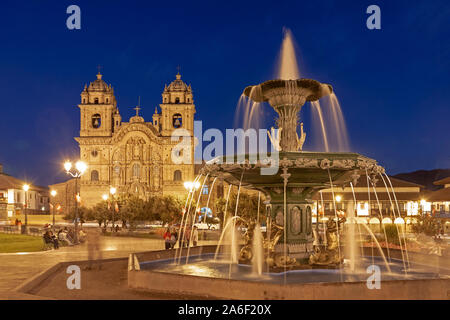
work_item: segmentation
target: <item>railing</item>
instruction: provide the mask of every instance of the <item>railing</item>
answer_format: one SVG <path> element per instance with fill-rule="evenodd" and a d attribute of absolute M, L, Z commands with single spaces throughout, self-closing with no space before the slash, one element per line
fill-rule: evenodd
<path fill-rule="evenodd" d="M 21 234 L 21 228 L 24 226 L 0 226 L 0 233 L 15 234 Z M 43 230 L 41 228 L 37 227 L 30 227 L 30 226 L 26 228 L 26 232 L 25 234 L 37 236 L 41 236 L 43 234 Z"/>
<path fill-rule="evenodd" d="M 21 234 L 20 227 L 16 226 L 0 226 L 0 232 L 10 234 Z"/>

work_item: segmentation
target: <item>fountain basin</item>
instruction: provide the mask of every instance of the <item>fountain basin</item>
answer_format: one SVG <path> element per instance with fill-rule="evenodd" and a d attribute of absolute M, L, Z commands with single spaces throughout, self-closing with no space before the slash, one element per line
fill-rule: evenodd
<path fill-rule="evenodd" d="M 438 270 L 431 266 L 417 264 L 416 272 L 410 272 L 408 276 L 404 276 L 401 261 L 394 261 L 390 268 L 395 272 L 390 275 L 383 271 L 382 263 L 377 257 L 366 260 L 366 264 L 374 262 L 378 264 L 382 270 L 381 289 L 368 289 L 367 284 L 367 279 L 370 275 L 363 270 L 355 274 L 347 273 L 343 269 L 344 281 L 341 281 L 340 270 L 304 270 L 275 274 L 252 275 L 250 266 L 238 265 L 233 266 L 232 278 L 228 280 L 229 264 L 211 263 L 211 258 L 214 248 L 200 248 L 193 250 L 197 256 L 191 256 L 188 265 L 173 266 L 173 259 L 151 259 L 141 263 L 141 271 L 128 271 L 128 284 L 130 288 L 147 291 L 182 294 L 190 296 L 231 299 L 348 299 L 449 299 L 448 292 L 450 288 L 450 277 L 435 274 Z M 283 283 L 286 275 L 286 284 Z"/>

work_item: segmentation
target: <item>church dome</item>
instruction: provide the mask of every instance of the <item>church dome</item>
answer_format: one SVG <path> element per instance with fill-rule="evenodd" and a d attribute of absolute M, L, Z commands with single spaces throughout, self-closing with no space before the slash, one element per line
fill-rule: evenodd
<path fill-rule="evenodd" d="M 179 92 L 183 92 L 190 91 L 191 90 L 190 86 L 186 85 L 181 79 L 181 75 L 179 73 L 176 75 L 176 79 L 172 82 L 165 89 L 166 92 L 175 92 L 175 91 Z"/>
<path fill-rule="evenodd" d="M 95 91 L 96 92 L 106 92 L 110 90 L 111 89 L 110 86 L 107 85 L 105 81 L 102 80 L 102 74 L 98 73 L 97 75 L 97 79 L 95 81 L 91 82 L 87 90 L 91 92 Z"/>

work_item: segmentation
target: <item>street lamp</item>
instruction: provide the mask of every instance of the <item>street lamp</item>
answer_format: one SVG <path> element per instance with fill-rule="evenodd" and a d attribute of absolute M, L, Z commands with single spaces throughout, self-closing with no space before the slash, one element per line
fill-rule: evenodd
<path fill-rule="evenodd" d="M 74 240 L 75 244 L 78 244 L 78 202 L 80 199 L 80 197 L 78 193 L 78 181 L 85 172 L 87 169 L 87 165 L 85 162 L 81 161 L 77 161 L 75 164 L 75 168 L 73 168 L 72 164 L 69 160 L 64 163 L 64 167 L 67 174 L 70 175 L 75 178 L 75 189 L 76 193 L 75 210 L 75 236 Z"/>
<path fill-rule="evenodd" d="M 28 222 L 27 215 L 28 209 L 27 211 L 28 201 L 28 194 L 29 186 L 28 184 L 24 184 L 23 187 L 22 187 L 25 193 L 25 200 L 24 204 L 25 206 L 24 210 L 25 216 L 25 225 L 22 227 L 21 232 L 22 234 L 26 233 L 27 223 Z"/>
<path fill-rule="evenodd" d="M 189 181 L 185 181 L 187 182 L 184 182 L 184 187 L 189 191 L 191 191 L 199 189 L 200 185 L 201 184 L 197 181 L 193 182 Z"/>
<path fill-rule="evenodd" d="M 53 203 L 50 203 L 51 207 L 52 207 L 53 219 L 53 228 L 55 225 L 55 210 L 54 206 L 55 204 L 53 199 Z M 57 193 L 57 191 L 55 190 L 51 190 L 50 195 L 51 193 L 52 198 L 54 199 Z"/>
<path fill-rule="evenodd" d="M 115 221 L 115 200 L 115 196 L 117 189 L 114 187 L 110 187 L 110 191 L 109 191 L 111 195 L 112 200 L 111 202 L 112 218 L 112 222 L 113 232 L 115 229 L 115 225 L 114 227 Z"/>

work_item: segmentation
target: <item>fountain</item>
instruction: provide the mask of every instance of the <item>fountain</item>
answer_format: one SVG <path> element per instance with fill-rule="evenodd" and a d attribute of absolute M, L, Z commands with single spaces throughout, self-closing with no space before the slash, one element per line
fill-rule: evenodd
<path fill-rule="evenodd" d="M 274 252 L 266 254 L 266 262 L 269 266 L 284 267 L 291 267 L 305 261 L 310 264 L 331 265 L 338 266 L 342 260 L 342 254 L 333 252 L 339 248 L 339 243 L 328 243 L 330 249 L 325 249 L 320 258 L 309 258 L 312 251 L 313 234 L 312 227 L 312 216 L 313 196 L 322 189 L 346 185 L 351 182 L 355 184 L 358 178 L 367 172 L 373 176 L 384 173 L 384 169 L 373 160 L 356 153 L 342 152 L 308 152 L 302 150 L 306 135 L 303 130 L 303 124 L 299 122 L 299 112 L 306 101 L 314 102 L 333 93 L 332 86 L 315 81 L 314 79 L 282 79 L 270 80 L 263 83 L 245 88 L 243 94 L 256 103 L 268 102 L 278 115 L 277 124 L 279 135 L 275 138 L 273 128 L 269 135 L 279 152 L 278 175 L 261 175 L 260 170 L 264 165 L 264 161 L 250 162 L 251 156 L 247 154 L 244 162 L 227 163 L 221 158 L 214 159 L 207 163 L 202 172 L 211 176 L 221 175 L 228 183 L 236 185 L 242 182 L 245 187 L 261 191 L 270 201 L 271 207 L 269 215 L 274 221 L 273 226 L 284 232 L 278 239 L 278 243 L 273 244 Z M 241 262 L 245 261 L 247 256 L 252 257 L 250 245 L 245 245 L 241 254 Z M 283 47 L 288 47 L 287 60 L 297 65 L 292 56 L 292 45 L 287 45 L 284 40 Z M 282 70 L 289 70 L 287 62 L 281 62 Z M 339 232 L 339 225 L 335 225 L 335 232 Z M 299 125 L 301 130 L 300 138 L 297 132 Z M 331 235 L 335 233 L 330 231 L 330 238 L 339 239 Z M 287 77 L 298 74 L 290 72 Z M 267 240 L 273 242 L 275 238 Z M 330 230 L 334 229 L 330 224 Z"/>
<path fill-rule="evenodd" d="M 267 159 L 258 159 L 247 153 L 244 158 L 236 156 L 233 163 L 225 161 L 225 157 L 219 157 L 210 161 L 202 168 L 201 175 L 215 179 L 221 177 L 230 184 L 226 206 L 232 185 L 257 190 L 265 196 L 267 222 L 265 236 L 261 232 L 259 217 L 254 221 L 245 221 L 239 216 L 237 203 L 233 211 L 235 216 L 227 218 L 218 246 L 194 248 L 182 258 L 183 250 L 180 250 L 178 262 L 171 259 L 142 262 L 140 271 L 133 270 L 129 272 L 129 286 L 133 288 L 240 299 L 299 299 L 326 298 L 330 299 L 349 298 L 406 298 L 414 291 L 414 297 L 422 297 L 423 291 L 441 296 L 450 283 L 449 279 L 442 279 L 434 269 L 418 263 L 407 271 L 402 247 L 401 254 L 402 260 L 394 259 L 391 252 L 388 260 L 372 232 L 365 226 L 378 246 L 379 254 L 368 258 L 356 245 L 357 224 L 353 207 L 348 208 L 347 218 L 338 213 L 334 204 L 335 217 L 323 224 L 323 239 L 319 241 L 319 220 L 314 227 L 312 222 L 314 205 L 313 196 L 325 188 L 333 190 L 339 187 L 349 185 L 353 188 L 360 176 L 365 175 L 374 188 L 378 176 L 383 177 L 384 169 L 374 160 L 359 154 L 350 152 L 314 152 L 302 150 L 306 135 L 299 120 L 300 109 L 308 101 L 316 108 L 319 99 L 326 97 L 337 103 L 332 86 L 312 79 L 296 78 L 299 74 L 292 43 L 289 39 L 290 33 L 286 32 L 288 39 L 283 41 L 283 51 L 279 78 L 244 88 L 243 94 L 257 107 L 266 102 L 278 113 L 276 135 L 274 127 L 268 134 L 279 157 L 271 159 L 279 169 L 274 175 L 262 175 L 260 170 L 268 166 Z M 366 290 L 367 266 L 378 265 L 382 272 L 383 290 Z M 237 221 L 246 228 L 243 244 L 237 244 L 236 227 Z M 345 225 L 347 231 L 344 250 L 340 238 Z M 400 287 L 396 286 L 395 280 L 413 279 L 417 282 L 407 281 Z M 228 246 L 228 251 L 219 253 L 222 242 Z M 337 287 L 329 284 L 325 289 L 320 286 L 324 283 L 338 283 Z M 340 109 L 332 111 L 340 117 Z"/>

